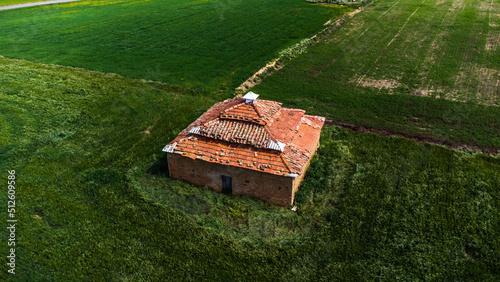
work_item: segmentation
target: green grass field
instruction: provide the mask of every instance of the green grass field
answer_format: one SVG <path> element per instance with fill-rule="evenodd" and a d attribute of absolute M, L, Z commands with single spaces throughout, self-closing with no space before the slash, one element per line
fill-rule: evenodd
<path fill-rule="evenodd" d="M 167 178 L 161 148 L 182 129 L 216 101 L 197 91 L 85 70 L 0 58 L 0 139 L 0 170 L 6 179 L 8 170 L 16 169 L 18 234 L 16 280 L 149 280 L 175 279 L 334 280 L 394 279 L 409 280 L 497 280 L 500 262 L 500 158 L 468 153 L 402 139 L 359 133 L 334 127 L 324 129 L 319 151 L 297 196 L 298 212 L 274 207 L 245 197 L 229 197 Z M 0 241 L 6 242 L 8 233 L 2 231 Z M 12 277 L 2 270 L 0 277 L 4 280 Z M 6 209 L 1 209 L 0 217 L 7 218 Z M 1 202 L 7 201 L 4 193 Z"/>
<path fill-rule="evenodd" d="M 350 10 L 349 8 L 329 7 L 310 4 L 300 0 L 278 0 L 269 2 L 262 0 L 236 1 L 214 0 L 203 1 L 193 0 L 155 0 L 147 1 L 125 0 L 99 0 L 78 2 L 21 9 L 2 12 L 0 44 L 1 55 L 38 62 L 74 66 L 137 78 L 142 78 L 190 87 L 200 88 L 211 91 L 233 89 L 269 60 L 276 56 L 278 51 L 320 30 L 325 22 Z"/>
<path fill-rule="evenodd" d="M 0 178 L 7 179 L 7 170 L 16 170 L 16 277 L 0 271 L 0 280 L 55 281 L 267 280 L 338 281 L 389 280 L 500 281 L 500 156 L 457 150 L 394 137 L 386 137 L 334 127 L 324 127 L 321 144 L 296 197 L 297 212 L 269 205 L 247 197 L 230 197 L 168 178 L 162 147 L 212 105 L 228 97 L 230 91 L 284 49 L 322 29 L 326 21 L 350 10 L 309 4 L 301 0 L 169 1 L 98 0 L 0 12 L 0 55 L 27 59 L 35 62 L 0 57 Z M 496 149 L 500 147 L 500 116 L 497 90 L 498 54 L 498 3 L 467 0 L 453 2 L 378 0 L 277 72 L 252 89 L 264 99 L 273 99 L 333 119 L 388 131 Z M 4 270 L 6 261 L 8 232 L 0 232 Z M 82 67 L 86 69 L 36 63 L 53 63 Z M 0 203 L 7 203 L 7 193 L 2 193 Z M 7 218 L 7 209 L 1 208 L 0 217 Z"/>
<path fill-rule="evenodd" d="M 299 106 L 311 112 L 341 121 L 388 131 L 453 143 L 500 148 L 500 95 L 498 86 L 500 82 L 500 50 L 498 46 L 500 30 L 500 4 L 495 2 L 472 0 L 457 1 L 417 0 L 404 1 L 396 0 L 385 0 L 376 2 L 349 20 L 323 40 L 292 61 L 276 74 L 264 78 L 263 83 L 251 90 L 266 98 L 281 101 L 290 106 Z"/>
<path fill-rule="evenodd" d="M 48 0 L 3 0 L 1 1 L 0 2 L 0 7 L 5 6 L 15 5 L 19 4 L 30 3 L 46 1 Z"/>

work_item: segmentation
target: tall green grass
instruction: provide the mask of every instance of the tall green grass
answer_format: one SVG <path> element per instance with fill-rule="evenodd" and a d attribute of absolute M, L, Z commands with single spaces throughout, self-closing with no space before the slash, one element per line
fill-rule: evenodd
<path fill-rule="evenodd" d="M 168 178 L 161 148 L 181 130 L 219 99 L 207 97 L 204 93 L 160 83 L 137 80 L 83 70 L 0 58 L 0 169 L 4 178 L 7 170 L 15 169 L 17 178 L 17 273 L 15 278 L 2 271 L 0 279 L 33 280 L 201 280 L 374 280 L 378 279 L 425 280 L 498 280 L 500 260 L 500 194 L 500 160 L 496 157 L 457 151 L 398 138 L 383 137 L 332 127 L 323 129 L 320 148 L 297 195 L 298 212 L 272 206 L 246 197 L 230 197 Z M 6 242 L 7 232 L 0 232 L 0 240 Z M 6 218 L 6 209 L 0 209 L 0 217 Z M 5 203 L 7 195 L 1 195 L 1 202 Z"/>
<path fill-rule="evenodd" d="M 103 0 L 99 1 L 86 1 L 1 12 L 0 55 L 40 62 L 80 67 L 137 78 L 142 78 L 213 91 L 233 89 L 277 55 L 279 51 L 320 30 L 325 22 L 351 10 L 344 7 L 327 7 L 311 5 L 301 0 L 278 0 L 274 1 L 252 0 L 247 1 L 211 0 L 206 1 L 184 0 L 156 0 L 146 1 L 124 0 L 117 1 Z"/>

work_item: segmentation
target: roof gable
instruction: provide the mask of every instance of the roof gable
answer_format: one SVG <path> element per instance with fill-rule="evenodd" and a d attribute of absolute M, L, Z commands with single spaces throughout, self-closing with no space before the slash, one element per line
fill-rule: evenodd
<path fill-rule="evenodd" d="M 240 103 L 221 112 L 218 118 L 225 119 L 231 119 L 245 121 L 259 124 L 264 126 L 265 122 L 262 120 L 261 116 L 253 105 L 253 103 Z"/>

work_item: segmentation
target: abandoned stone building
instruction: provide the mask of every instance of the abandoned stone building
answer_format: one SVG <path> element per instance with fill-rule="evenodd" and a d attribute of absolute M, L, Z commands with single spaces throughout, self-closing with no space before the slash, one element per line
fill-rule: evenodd
<path fill-rule="evenodd" d="M 249 195 L 281 206 L 292 205 L 296 193 L 319 143 L 320 132 L 325 120 L 323 117 L 306 115 L 304 110 L 284 108 L 278 102 L 256 99 L 260 95 L 250 92 L 243 97 L 224 101 L 216 104 L 190 125 L 163 149 L 167 153 L 169 173 L 172 178 L 186 181 L 198 186 L 207 186 L 216 191 L 234 195 Z"/>

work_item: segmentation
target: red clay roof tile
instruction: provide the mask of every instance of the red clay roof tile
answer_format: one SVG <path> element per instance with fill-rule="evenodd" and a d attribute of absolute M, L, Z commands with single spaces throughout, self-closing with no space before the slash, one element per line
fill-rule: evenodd
<path fill-rule="evenodd" d="M 179 134 L 169 145 L 169 151 L 194 159 L 240 167 L 278 175 L 301 174 L 304 166 L 313 155 L 325 118 L 316 116 L 305 115 L 305 111 L 296 109 L 282 108 L 280 103 L 272 101 L 258 100 L 246 104 L 244 99 L 238 98 L 216 104 L 199 118 Z M 284 145 L 283 150 L 278 150 L 279 146 L 270 143 Z"/>

